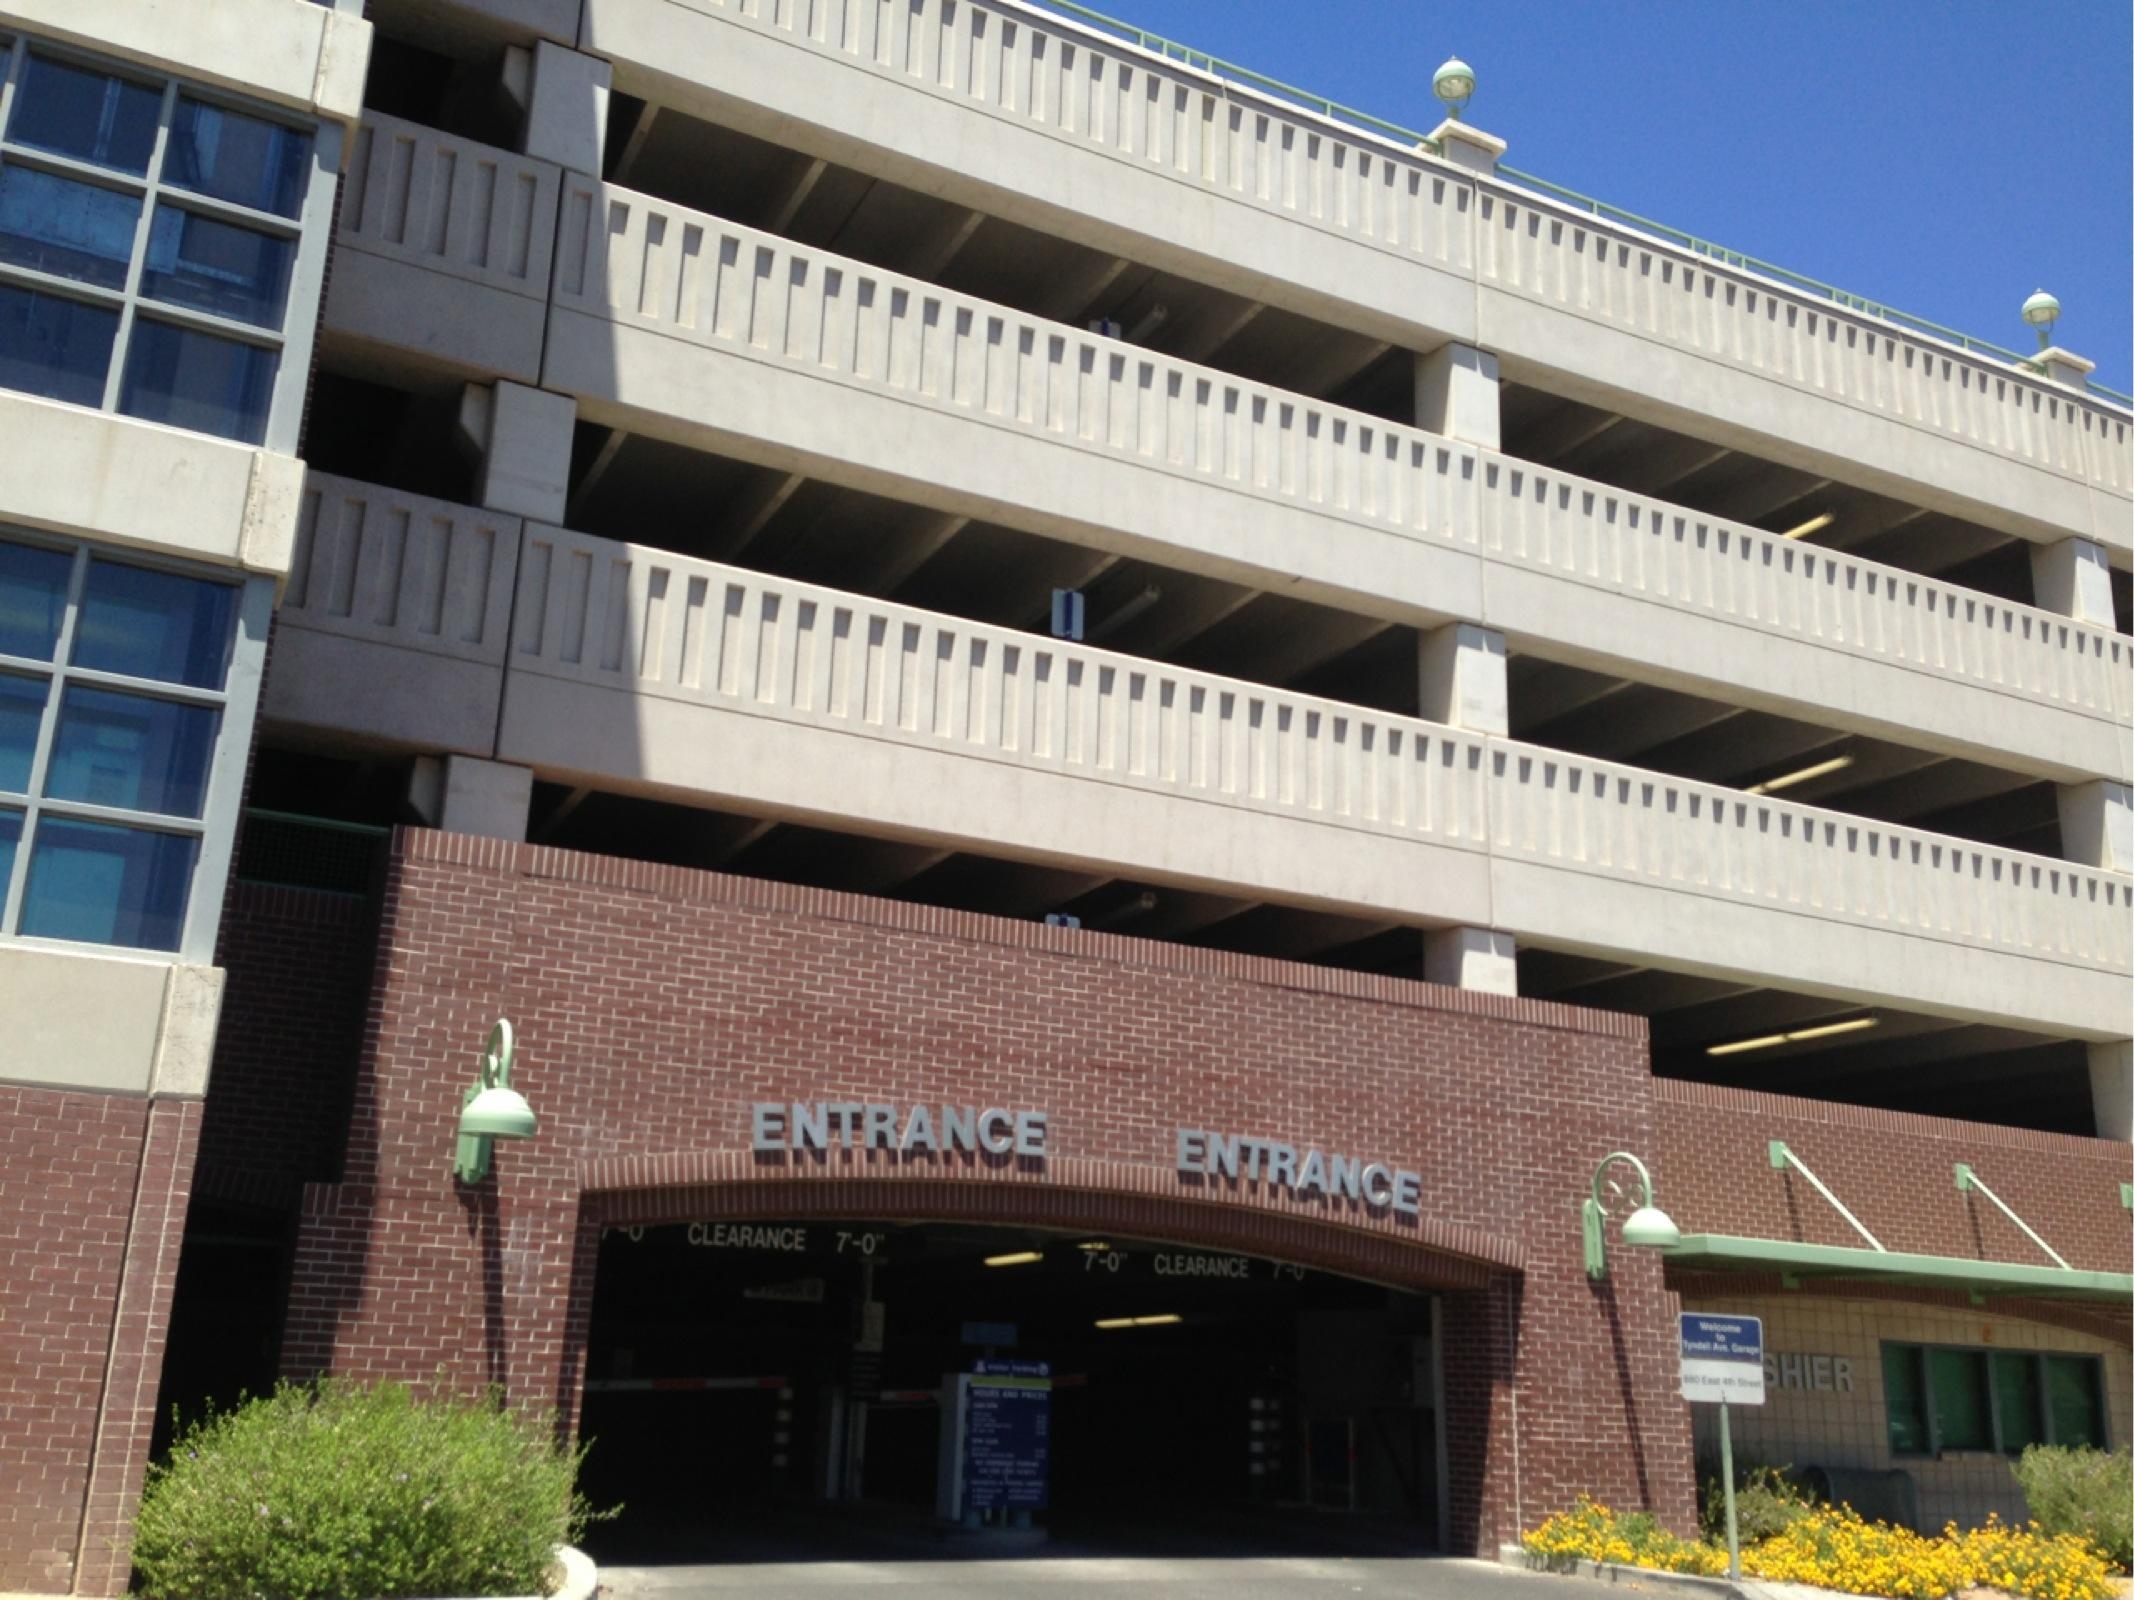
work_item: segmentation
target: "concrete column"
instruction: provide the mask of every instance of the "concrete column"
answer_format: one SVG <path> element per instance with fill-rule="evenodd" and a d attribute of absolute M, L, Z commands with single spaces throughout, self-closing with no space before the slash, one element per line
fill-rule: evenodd
<path fill-rule="evenodd" d="M 1499 362 L 1496 354 L 1458 343 L 1450 343 L 1414 359 L 1414 410 L 1416 426 L 1444 436 L 1496 450 L 1501 442 Z"/>
<path fill-rule="evenodd" d="M 2097 1137 L 2121 1140 L 2134 1139 L 2134 1041 L 2114 1041 L 2089 1045 L 2089 1068 Z"/>
<path fill-rule="evenodd" d="M 410 774 L 408 797 L 411 805 L 426 822 L 445 831 L 523 842 L 527 838 L 533 779 L 531 769 L 457 754 L 417 757 Z"/>
<path fill-rule="evenodd" d="M 2117 626 L 2107 555 L 2102 545 L 2089 539 L 2071 538 L 2049 545 L 2033 545 L 2030 552 L 2035 604 L 2041 609 L 2107 628 Z"/>
<path fill-rule="evenodd" d="M 523 154 L 559 164 L 563 169 L 601 178 L 613 70 L 607 61 L 543 40 L 533 47 L 526 91 L 527 107 L 521 144 Z M 507 67 L 507 86 L 512 75 Z"/>
<path fill-rule="evenodd" d="M 1508 141 L 1448 116 L 1432 132 L 1430 137 L 1437 145 L 1442 158 L 1455 164 L 1486 175 L 1494 173 L 1497 163 L 1508 148 Z"/>
<path fill-rule="evenodd" d="M 1501 632 L 1470 623 L 1450 623 L 1422 636 L 1419 654 L 1419 715 L 1426 720 L 1482 734 L 1508 735 L 1508 696 L 1505 640 Z"/>
<path fill-rule="evenodd" d="M 1423 975 L 1426 982 L 1505 995 L 1517 995 L 1515 945 L 1511 933 L 1486 928 L 1459 926 L 1424 932 Z"/>
<path fill-rule="evenodd" d="M 2106 780 L 2096 780 L 2084 784 L 2058 786 L 2057 795 L 2063 857 L 2071 862 L 2123 873 L 2134 873 L 2134 792 L 2129 785 Z"/>
<path fill-rule="evenodd" d="M 462 392 L 458 426 L 463 440 L 480 458 L 476 499 L 484 508 L 516 514 L 557 525 L 564 523 L 576 406 L 574 399 L 500 380 L 493 385 L 468 385 Z"/>
<path fill-rule="evenodd" d="M 2054 346 L 2041 351 L 2034 361 L 2036 366 L 2050 381 L 2078 390 L 2087 390 L 2089 375 L 2094 369 L 2096 363 Z"/>

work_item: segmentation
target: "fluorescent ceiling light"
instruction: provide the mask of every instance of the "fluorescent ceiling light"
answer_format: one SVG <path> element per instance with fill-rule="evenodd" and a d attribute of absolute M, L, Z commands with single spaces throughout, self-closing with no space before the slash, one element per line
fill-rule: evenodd
<path fill-rule="evenodd" d="M 1824 512 L 1793 528 L 1785 531 L 1780 537 L 1790 540 L 1801 538 L 1818 531 L 1835 521 L 1835 514 L 1831 512 Z"/>
<path fill-rule="evenodd" d="M 1109 1252 L 1114 1248 L 1108 1241 L 1086 1241 L 1079 1245 L 1080 1249 L 1087 1252 Z"/>
<path fill-rule="evenodd" d="M 1173 1313 L 1126 1317 L 1116 1317 L 1096 1320 L 1094 1326 L 1099 1329 L 1112 1330 L 1133 1327 L 1145 1327 L 1175 1325 L 1183 1322 L 1182 1315 Z"/>
<path fill-rule="evenodd" d="M 991 1267 L 1002 1267 L 1035 1263 L 1043 1260 L 1042 1251 L 1025 1251 L 984 1258 L 984 1265 Z"/>
<path fill-rule="evenodd" d="M 1130 1317 L 1117 1317 L 1096 1320 L 1094 1326 L 1099 1329 L 1110 1330 L 1128 1328 L 1134 1325 L 1134 1319 Z"/>
<path fill-rule="evenodd" d="M 1751 1038 L 1708 1047 L 1706 1053 L 1712 1056 L 1721 1056 L 1771 1047 L 1786 1042 L 1786 1034 L 1781 1033 Z"/>
<path fill-rule="evenodd" d="M 1866 1016 L 1801 1029 L 1755 1037 L 1707 1047 L 1707 1056 L 1722 1056 L 1768 1048 L 1788 1042 L 1800 1042 L 1871 1029 L 1879 1025 L 1880 1017 Z"/>
<path fill-rule="evenodd" d="M 1828 774 L 1846 769 L 1855 763 L 1856 758 L 1850 754 L 1820 762 L 1748 788 L 1745 792 L 1750 795 L 1770 794 Z"/>
<path fill-rule="evenodd" d="M 1879 1025 L 1879 1017 L 1870 1016 L 1788 1032 L 1785 1036 L 1788 1041 L 1802 1041 L 1870 1029 Z"/>

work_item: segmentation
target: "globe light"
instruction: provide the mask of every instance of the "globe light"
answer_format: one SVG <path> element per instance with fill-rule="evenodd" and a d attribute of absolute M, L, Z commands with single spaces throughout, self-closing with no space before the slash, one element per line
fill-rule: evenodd
<path fill-rule="evenodd" d="M 1433 79 L 1433 92 L 1438 99 L 1445 104 L 1450 115 L 1456 119 L 1474 92 L 1476 81 L 1473 69 L 1455 56 L 1448 60 L 1437 69 Z"/>

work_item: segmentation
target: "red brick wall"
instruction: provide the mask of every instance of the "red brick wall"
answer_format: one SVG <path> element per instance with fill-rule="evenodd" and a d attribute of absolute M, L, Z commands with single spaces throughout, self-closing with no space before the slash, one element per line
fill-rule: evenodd
<path fill-rule="evenodd" d="M 899 1214 L 1106 1220 L 1447 1289 L 1455 1545 L 1483 1549 L 1586 1489 L 1687 1522 L 1692 1504 L 1689 1429 L 1674 1389 L 1672 1305 L 1653 1257 L 1620 1251 L 1612 1283 L 1596 1290 L 1583 1274 L 1575 1202 L 1594 1161 L 1607 1150 L 1655 1144 L 1642 1021 L 1548 1004 L 463 837 L 412 831 L 395 846 L 344 1182 L 308 1191 L 284 1350 L 289 1369 L 504 1382 L 520 1397 L 573 1411 L 598 1225 L 609 1218 L 880 1209 L 890 1188 Z M 848 1152 L 793 1165 L 746 1152 L 750 1102 L 851 1098 L 1038 1106 L 1051 1112 L 1051 1155 L 1041 1170 L 952 1157 L 910 1168 Z M 1424 1176 L 1420 1225 L 1263 1194 L 1189 1189 L 1171 1167 L 1180 1125 L 1250 1132 L 1406 1164 Z M 543 1118 L 538 1139 L 499 1147 L 495 1180 L 463 1195 L 448 1176 L 452 1126 L 482 1038 L 499 1012 L 519 1026 L 518 1081 Z"/>
<path fill-rule="evenodd" d="M 1967 1162 L 1990 1187 L 2077 1268 L 2124 1272 L 2129 1269 L 2131 1217 L 2120 1200 L 2120 1184 L 2134 1177 L 2134 1148 L 2124 1143 L 1826 1103 L 1708 1085 L 1657 1080 L 1660 1201 L 1684 1231 L 1785 1238 L 1820 1245 L 1860 1246 L 1863 1242 L 1797 1172 L 1771 1170 L 1768 1141 L 1781 1138 L 1890 1251 L 2049 1265 L 2049 1260 L 1988 1200 L 1955 1189 L 1953 1165 Z"/>
<path fill-rule="evenodd" d="M 0 1591 L 119 1594 L 127 1583 L 131 1520 L 145 1466 L 199 1122 L 199 1104 L 0 1084 L 0 1285 Z"/>
<path fill-rule="evenodd" d="M 368 995 L 376 923 L 367 898 L 233 881 L 226 901 L 218 958 L 228 974 L 200 1140 L 201 1191 L 232 1200 L 293 1204 L 300 1183 L 333 1176 L 349 1106 L 349 1088 Z"/>

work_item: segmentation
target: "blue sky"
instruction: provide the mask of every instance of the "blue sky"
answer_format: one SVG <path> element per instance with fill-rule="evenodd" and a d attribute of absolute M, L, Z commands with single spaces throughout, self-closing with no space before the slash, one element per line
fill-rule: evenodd
<path fill-rule="evenodd" d="M 2063 302 L 2058 343 L 2098 362 L 2097 379 L 2125 392 L 2130 384 L 2131 131 L 2134 127 L 2134 9 L 2124 0 L 1283 0 L 1097 0 L 1096 9 L 1393 121 L 1426 130 L 1439 119 L 1429 80 L 1438 62 L 1455 53 L 1474 66 L 1480 83 L 1467 119 L 1510 142 L 1506 163 L 1712 240 L 2013 349 L 2034 345 L 2017 308 L 2040 285 Z"/>

